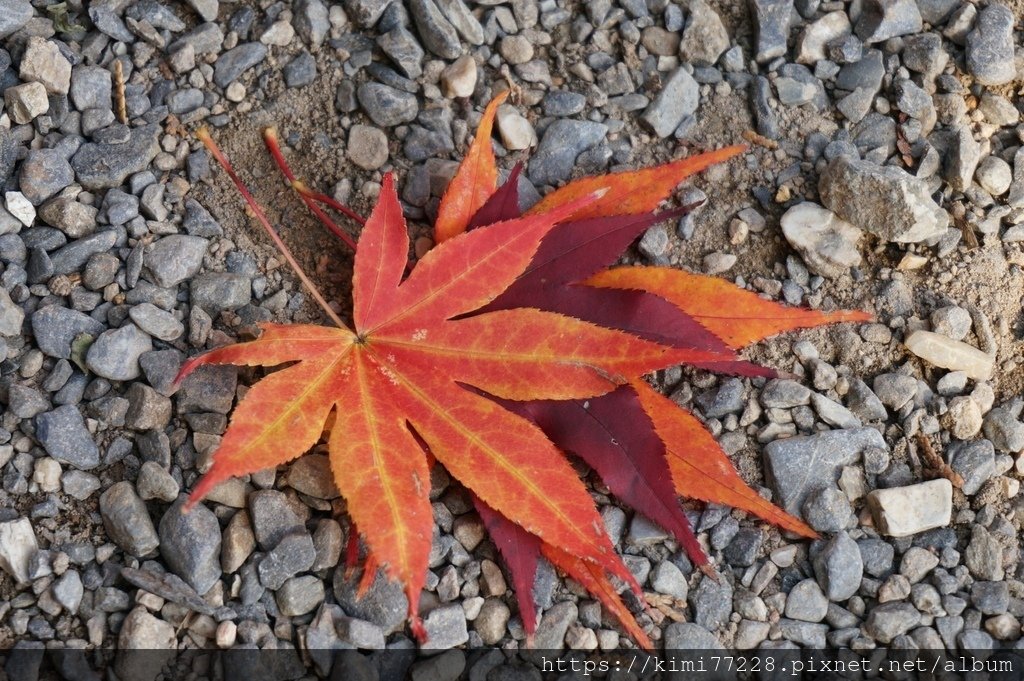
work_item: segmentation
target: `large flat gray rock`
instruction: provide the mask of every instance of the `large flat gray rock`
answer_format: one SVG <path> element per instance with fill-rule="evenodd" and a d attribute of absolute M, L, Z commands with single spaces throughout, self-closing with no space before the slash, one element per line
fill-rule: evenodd
<path fill-rule="evenodd" d="M 798 514 L 804 502 L 811 492 L 836 485 L 842 468 L 857 461 L 864 450 L 873 447 L 887 449 L 887 445 L 879 432 L 872 427 L 829 431 L 809 436 L 798 436 L 771 442 L 765 447 L 764 454 L 766 473 L 778 497 L 778 503 L 791 513 Z"/>

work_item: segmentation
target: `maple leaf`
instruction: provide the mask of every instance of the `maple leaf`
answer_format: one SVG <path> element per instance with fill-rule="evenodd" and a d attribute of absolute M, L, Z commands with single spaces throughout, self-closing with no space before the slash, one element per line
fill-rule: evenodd
<path fill-rule="evenodd" d="M 602 197 L 557 226 L 546 236 L 525 272 L 485 309 L 491 310 L 533 306 L 601 324 L 679 348 L 699 348 L 724 353 L 783 331 L 842 321 L 870 320 L 867 313 L 842 311 L 832 313 L 781 306 L 717 278 L 661 267 L 606 269 L 651 225 L 679 216 L 695 206 L 659 214 L 653 211 L 685 177 L 745 150 L 737 145 L 653 168 L 577 180 L 543 198 L 527 214 L 544 213 L 599 187 L 608 189 Z M 582 458 L 620 500 L 650 518 L 674 535 L 694 563 L 709 573 L 708 561 L 676 499 L 676 495 L 738 507 L 792 532 L 809 537 L 817 536 L 807 525 L 764 499 L 741 479 L 725 453 L 696 417 L 636 379 L 630 385 L 588 401 L 552 400 L 502 404 L 538 424 L 557 446 Z M 550 554 L 554 546 L 525 541 L 522 529 L 492 516 L 489 523 L 506 538 L 499 544 L 515 582 L 532 583 L 536 570 L 536 553 Z M 517 181 L 521 166 L 516 165 L 505 184 L 496 188 L 474 215 L 458 225 L 448 221 L 445 239 L 459 230 L 520 216 Z M 699 368 L 742 375 L 774 377 L 775 371 L 734 358 L 690 364 Z M 497 179 L 496 170 L 467 167 L 493 163 L 493 158 L 475 148 L 491 142 L 478 136 L 457 175 Z M 527 633 L 534 630 L 533 606 L 529 590 L 516 588 Z M 563 560 L 558 566 L 583 584 L 593 584 L 590 574 Z M 619 617 L 621 603 L 608 597 L 605 587 L 591 592 Z M 485 128 L 493 111 L 488 109 L 480 128 Z M 513 544 L 517 550 L 508 556 L 502 547 Z M 621 620 L 634 637 L 632 620 Z"/>
<path fill-rule="evenodd" d="M 331 467 L 340 490 L 375 559 L 406 585 L 413 619 L 426 572 L 432 526 L 427 459 L 415 436 L 419 436 L 453 475 L 495 510 L 549 543 L 625 577 L 629 574 L 618 561 L 587 493 L 566 460 L 535 426 L 460 384 L 512 400 L 584 398 L 610 392 L 630 377 L 692 359 L 714 358 L 716 352 L 675 349 L 558 314 L 528 308 L 498 311 L 452 320 L 488 303 L 514 280 L 530 260 L 542 237 L 557 223 L 593 199 L 587 196 L 545 213 L 506 221 L 453 238 L 429 252 L 403 282 L 409 238 L 392 177 L 384 178 L 380 199 L 362 232 L 353 275 L 354 329 L 265 324 L 260 339 L 211 351 L 188 362 L 181 375 L 205 364 L 279 365 L 296 362 L 258 382 L 238 405 L 210 470 L 192 492 L 192 503 L 228 477 L 254 472 L 293 459 L 316 444 L 331 413 L 335 419 L 328 441 Z"/>
<path fill-rule="evenodd" d="M 809 527 L 763 499 L 743 482 L 725 454 L 696 418 L 648 386 L 641 377 L 657 369 L 682 364 L 746 375 L 776 375 L 736 355 L 741 346 L 782 330 L 865 317 L 860 313 L 827 313 L 783 307 L 716 279 L 665 268 L 608 268 L 646 228 L 692 207 L 657 215 L 654 210 L 686 176 L 743 151 L 735 146 L 653 168 L 573 181 L 521 215 L 516 188 L 520 165 L 500 189 L 490 136 L 500 96 L 487 106 L 476 137 L 440 204 L 433 248 L 406 274 L 409 237 L 391 174 L 385 175 L 377 205 L 363 227 L 355 257 L 351 328 L 324 302 L 207 134 L 199 135 L 235 181 L 267 232 L 337 327 L 265 324 L 259 339 L 217 349 L 186 362 L 178 380 L 206 363 L 282 367 L 256 383 L 238 404 L 211 467 L 190 494 L 190 506 L 225 479 L 286 463 L 319 442 L 326 425 L 331 470 L 352 518 L 348 557 L 357 557 L 356 532 L 368 547 L 362 585 L 369 586 L 378 566 L 405 586 L 413 634 L 424 637 L 416 608 L 425 579 L 433 524 L 429 498 L 429 467 L 435 458 L 465 487 L 508 566 L 528 635 L 537 625 L 531 589 L 541 555 L 593 593 L 642 647 L 652 644 L 618 594 L 622 582 L 642 601 L 640 587 L 616 554 L 586 489 L 564 455 L 573 452 L 589 464 L 619 499 L 667 528 L 702 569 L 711 569 L 679 503 L 679 495 L 740 507 L 799 535 L 814 536 Z M 273 134 L 266 141 L 286 176 L 323 223 L 343 234 L 314 203 L 320 202 L 353 216 L 350 210 L 302 186 L 287 167 Z"/>

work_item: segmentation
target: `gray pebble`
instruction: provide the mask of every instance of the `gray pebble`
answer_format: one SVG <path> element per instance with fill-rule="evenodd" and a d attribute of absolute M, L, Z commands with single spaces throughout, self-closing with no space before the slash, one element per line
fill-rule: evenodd
<path fill-rule="evenodd" d="M 578 619 L 578 609 L 575 603 L 564 601 L 551 606 L 544 614 L 537 628 L 534 641 L 537 649 L 554 650 L 564 650 L 564 639 L 569 626 Z"/>
<path fill-rule="evenodd" d="M 61 463 L 83 470 L 95 468 L 99 463 L 99 450 L 85 425 L 82 415 L 76 407 L 66 404 L 52 411 L 41 414 L 36 417 L 36 438 L 49 455 Z"/>
<path fill-rule="evenodd" d="M 208 272 L 195 276 L 190 283 L 191 299 L 193 304 L 209 312 L 218 312 L 222 310 L 233 310 L 250 303 L 252 295 L 250 278 L 244 275 L 225 272 Z"/>
<path fill-rule="evenodd" d="M 536 185 L 554 185 L 569 178 L 577 157 L 584 151 L 593 147 L 604 140 L 608 129 L 605 125 L 588 121 L 582 121 L 570 119 L 559 119 L 552 123 L 546 130 L 539 146 L 530 160 L 528 171 L 531 181 Z"/>
<path fill-rule="evenodd" d="M 100 334 L 89 348 L 86 357 L 86 363 L 90 370 L 102 377 L 117 381 L 133 380 L 140 375 L 139 356 L 153 349 L 151 337 L 133 324 L 129 323 L 120 328 L 107 330 Z"/>
<path fill-rule="evenodd" d="M 724 648 L 719 640 L 707 629 L 697 624 L 688 622 L 673 623 L 666 627 L 664 634 L 664 644 L 665 650 L 720 650 Z"/>
<path fill-rule="evenodd" d="M 981 10 L 978 14 L 974 28 L 966 37 L 966 62 L 967 70 L 980 85 L 993 86 L 1002 85 L 1013 80 L 1016 74 L 1013 31 L 1015 21 L 1013 12 L 1005 4 L 993 3 Z"/>
<path fill-rule="evenodd" d="M 306 575 L 288 579 L 275 594 L 276 601 L 281 614 L 287 617 L 297 617 L 313 611 L 323 602 L 325 596 L 324 581 L 314 575 Z M 361 648 L 383 647 L 383 635 L 380 635 L 380 646 L 358 645 L 351 640 L 346 641 Z M 340 636 L 341 640 L 346 640 L 344 636 Z"/>
<path fill-rule="evenodd" d="M 786 52 L 789 29 L 793 12 L 793 0 L 750 0 L 749 5 L 757 33 L 756 52 L 756 60 L 761 64 L 781 56 Z"/>
<path fill-rule="evenodd" d="M 740 567 L 749 567 L 754 563 L 761 550 L 764 540 L 764 534 L 759 528 L 741 528 L 733 537 L 722 553 L 729 565 Z"/>
<path fill-rule="evenodd" d="M 714 630 L 726 624 L 732 611 L 732 605 L 733 587 L 723 579 L 720 583 L 713 579 L 706 577 L 701 580 L 696 589 L 692 590 L 689 595 L 689 602 L 693 612 L 693 623 L 707 630 Z"/>
<path fill-rule="evenodd" d="M 161 287 L 170 288 L 195 276 L 202 267 L 203 259 L 209 244 L 204 237 L 186 235 L 169 235 L 158 240 L 146 251 L 144 265 L 154 283 Z"/>
<path fill-rule="evenodd" d="M 867 538 L 858 540 L 857 544 L 862 560 L 864 572 L 873 577 L 881 578 L 887 575 L 892 571 L 895 551 L 893 546 L 884 540 L 873 538 Z"/>
<path fill-rule="evenodd" d="M 845 493 L 835 488 L 827 487 L 811 493 L 803 505 L 803 516 L 806 522 L 815 530 L 821 532 L 836 532 L 849 526 L 853 518 L 853 509 Z"/>
<path fill-rule="evenodd" d="M 257 42 L 252 42 L 239 45 L 221 54 L 214 64 L 214 81 L 220 88 L 225 88 L 248 70 L 259 64 L 266 58 L 267 52 L 266 46 Z"/>
<path fill-rule="evenodd" d="M 412 79 L 418 78 L 422 73 L 422 63 L 425 53 L 413 34 L 403 26 L 397 26 L 377 38 L 377 44 L 405 77 Z"/>
<path fill-rule="evenodd" d="M 99 503 L 100 512 L 107 532 L 116 544 L 127 553 L 140 558 L 153 556 L 161 543 L 145 505 L 128 481 L 120 481 L 111 486 L 100 496 Z"/>
<path fill-rule="evenodd" d="M 462 49 L 458 34 L 455 29 L 433 0 L 410 0 L 409 5 L 409 10 L 418 30 L 419 36 L 425 47 L 439 57 L 450 60 L 460 56 Z"/>
<path fill-rule="evenodd" d="M 565 90 L 549 90 L 543 100 L 544 113 L 548 116 L 562 117 L 575 115 L 583 111 L 586 105 L 586 97 L 581 94 Z"/>
<path fill-rule="evenodd" d="M 316 62 L 313 56 L 307 51 L 303 51 L 289 62 L 283 70 L 286 86 L 292 88 L 305 86 L 314 82 L 317 74 Z"/>
<path fill-rule="evenodd" d="M 743 397 L 743 382 L 737 378 L 725 378 L 717 389 L 698 396 L 695 401 L 701 408 L 706 418 L 721 418 L 733 413 L 738 413 L 743 410 L 745 403 Z"/>
<path fill-rule="evenodd" d="M 5 38 L 19 30 L 23 26 L 29 22 L 33 15 L 33 9 L 30 3 L 26 0 L 0 0 L 0 39 Z"/>
<path fill-rule="evenodd" d="M 995 448 L 1002 452 L 1017 453 L 1024 450 L 1024 424 L 1018 420 L 1019 410 L 1012 410 L 1005 407 L 999 407 L 989 411 L 985 416 L 983 430 L 986 438 L 991 441 Z"/>
<path fill-rule="evenodd" d="M 141 467 L 136 484 L 139 496 L 144 500 L 156 499 L 170 503 L 177 499 L 180 489 L 178 484 L 170 474 L 160 465 L 153 461 L 145 461 Z"/>
<path fill-rule="evenodd" d="M 896 637 L 906 633 L 920 622 L 920 613 L 911 604 L 894 602 L 877 606 L 871 610 L 864 624 L 864 632 L 879 642 L 885 644 L 891 643 Z"/>
<path fill-rule="evenodd" d="M 75 570 L 69 570 L 54 582 L 52 586 L 52 592 L 55 599 L 60 605 L 72 615 L 76 614 L 84 596 L 84 589 L 81 577 L 79 572 Z"/>
<path fill-rule="evenodd" d="M 185 498 L 183 497 L 166 511 L 160 521 L 159 530 L 161 555 L 170 569 L 192 587 L 198 594 L 203 595 L 217 582 L 221 575 L 220 559 L 221 531 L 216 516 L 204 504 L 197 504 L 186 514 L 183 509 Z"/>
<path fill-rule="evenodd" d="M 427 633 L 427 641 L 422 647 L 426 650 L 442 650 L 455 647 L 465 643 L 469 640 L 465 613 L 461 604 L 451 604 L 434 609 L 423 619 L 423 625 Z M 538 637 L 541 633 L 540 628 L 538 628 Z"/>
<path fill-rule="evenodd" d="M 346 578 L 343 569 L 334 571 L 333 592 L 338 603 L 350 616 L 371 622 L 389 634 L 401 628 L 407 615 L 408 602 L 400 584 L 390 580 L 380 571 L 367 592 L 361 598 L 357 593 L 357 584 L 355 580 Z"/>
<path fill-rule="evenodd" d="M 978 581 L 971 586 L 970 597 L 971 603 L 984 615 L 998 615 L 1006 612 L 1010 604 L 1009 588 L 1006 582 Z"/>
<path fill-rule="evenodd" d="M 916 0 L 866 0 L 855 28 L 857 35 L 867 43 L 878 43 L 898 36 L 920 32 L 923 26 L 923 21 Z"/>
<path fill-rule="evenodd" d="M 841 531 L 821 546 L 813 557 L 814 572 L 818 582 L 829 601 L 842 602 L 852 597 L 860 587 L 863 571 L 863 565 L 860 549 L 845 531 Z"/>
<path fill-rule="evenodd" d="M 383 84 L 370 82 L 361 84 L 356 92 L 360 106 L 377 126 L 390 127 L 415 120 L 419 109 L 417 98 L 413 95 Z"/>
<path fill-rule="evenodd" d="M 792 587 L 787 596 L 786 601 L 785 616 L 789 618 L 809 622 L 820 622 L 825 619 L 829 603 L 815 579 L 805 579 Z"/>
<path fill-rule="evenodd" d="M 39 205 L 71 184 L 74 180 L 74 171 L 64 156 L 58 151 L 54 149 L 38 149 L 29 152 L 22 164 L 19 176 L 19 187 L 24 196 L 34 205 Z"/>
<path fill-rule="evenodd" d="M 699 103 L 699 85 L 684 68 L 679 68 L 665 81 L 662 89 L 641 116 L 641 121 L 659 137 L 664 138 L 672 135 L 685 118 L 695 112 Z"/>
<path fill-rule="evenodd" d="M 995 454 L 993 443 L 988 440 L 982 439 L 968 442 L 952 442 L 947 449 L 946 454 L 951 468 L 963 478 L 964 482 L 962 490 L 965 495 L 972 495 L 978 492 L 982 485 L 995 475 Z"/>
<path fill-rule="evenodd" d="M 329 13 L 327 6 L 320 0 L 296 0 L 292 8 L 293 14 L 292 23 L 299 37 L 314 49 L 318 48 L 325 39 L 330 28 Z"/>
<path fill-rule="evenodd" d="M 779 503 L 791 513 L 798 513 L 811 492 L 833 486 L 838 479 L 841 469 L 856 462 L 862 452 L 869 447 L 886 449 L 887 445 L 876 429 L 869 428 L 830 431 L 815 435 L 793 437 L 768 443 L 764 451 L 766 473 L 779 495 Z"/>
<path fill-rule="evenodd" d="M 121 144 L 93 143 L 83 144 L 71 159 L 71 164 L 78 180 L 86 189 L 92 190 L 116 187 L 122 184 L 128 176 L 146 168 L 159 152 L 158 136 L 161 129 L 156 123 L 132 129 L 128 141 Z"/>

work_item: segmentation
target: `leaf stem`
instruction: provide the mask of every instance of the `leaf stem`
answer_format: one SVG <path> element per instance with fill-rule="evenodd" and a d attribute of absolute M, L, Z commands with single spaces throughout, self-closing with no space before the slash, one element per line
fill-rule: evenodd
<path fill-rule="evenodd" d="M 269 127 L 264 129 L 263 136 L 266 147 L 271 154 L 280 170 L 285 176 L 291 186 L 300 196 L 312 213 L 333 233 L 355 251 L 356 245 L 353 239 L 318 206 L 317 202 L 322 203 L 346 216 L 361 225 L 365 225 L 365 219 L 350 208 L 326 195 L 312 190 L 294 175 L 281 150 L 278 134 L 275 128 Z"/>
<path fill-rule="evenodd" d="M 330 319 L 340 328 L 349 328 L 333 310 L 313 283 L 305 273 L 288 248 L 272 226 L 261 208 L 237 174 L 228 160 L 214 141 L 205 126 L 195 133 L 229 176 L 255 216 L 274 243 L 277 248 L 301 281 Z"/>

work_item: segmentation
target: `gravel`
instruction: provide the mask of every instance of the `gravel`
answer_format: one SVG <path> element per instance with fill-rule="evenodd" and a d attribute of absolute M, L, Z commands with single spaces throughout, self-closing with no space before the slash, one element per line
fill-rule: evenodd
<path fill-rule="evenodd" d="M 839 532 L 821 545 L 813 557 L 814 572 L 817 580 L 827 598 L 834 602 L 842 602 L 852 597 L 859 589 L 863 571 L 863 564 L 859 548 L 846 532 Z"/>
<path fill-rule="evenodd" d="M 44 648 L 117 647 L 115 675 L 160 661 L 132 657 L 128 648 L 281 647 L 277 678 L 346 673 L 355 678 L 536 678 L 521 650 L 527 638 L 500 555 L 462 493 L 443 476 L 431 481 L 436 535 L 421 606 L 431 643 L 420 651 L 404 625 L 409 605 L 401 588 L 379 571 L 362 599 L 342 557 L 351 530 L 323 452 L 222 485 L 187 515 L 181 506 L 260 370 L 205 366 L 177 387 L 173 380 L 186 357 L 256 335 L 258 323 L 317 322 L 317 312 L 282 262 L 252 230 L 234 193 L 191 132 L 205 125 L 232 158 L 310 274 L 339 302 L 347 299 L 348 256 L 329 247 L 279 191 L 255 136 L 264 125 L 277 125 L 286 156 L 309 183 L 366 212 L 386 171 L 395 170 L 413 239 L 421 237 L 490 97 L 509 86 L 513 94 L 498 112 L 493 148 L 503 175 L 519 160 L 521 208 L 576 176 L 628 170 L 746 141 L 744 156 L 689 180 L 669 204 L 708 200 L 704 209 L 646 231 L 622 260 L 724 275 L 755 294 L 815 309 L 868 308 L 876 322 L 768 339 L 746 356 L 784 373 L 776 380 L 665 369 L 652 383 L 703 421 L 747 481 L 765 481 L 753 491 L 782 505 L 822 536 L 805 542 L 725 506 L 685 507 L 720 579 L 698 575 L 670 533 L 625 508 L 589 475 L 600 513 L 627 566 L 659 604 L 646 611 L 624 592 L 625 603 L 658 646 L 746 650 L 815 647 L 956 650 L 1016 643 L 1020 636 L 1019 497 L 1024 441 L 1017 356 L 1024 175 L 1014 16 L 1007 2 L 749 0 L 746 9 L 708 0 L 469 3 L 457 0 L 246 3 L 68 3 L 66 19 L 23 0 L 0 0 L 0 71 L 5 116 L 0 116 L 0 338 L 5 416 L 0 433 L 0 569 L 0 637 L 28 654 L 8 662 L 9 678 L 37 678 Z M 601 651 L 633 645 L 597 603 L 543 562 L 536 583 L 539 649 Z M 120 121 L 114 61 L 123 68 L 126 120 Z M 85 679 L 64 656 L 51 656 L 59 676 Z M 964 481 L 956 487 L 941 476 L 946 465 Z M 227 679 L 255 675 L 240 665 Z"/>
<path fill-rule="evenodd" d="M 17 31 L 31 20 L 33 13 L 30 3 L 26 0 L 4 0 L 0 5 L 0 26 L 0 38 L 5 38 Z"/>
<path fill-rule="evenodd" d="M 779 504 L 796 514 L 812 491 L 832 486 L 838 479 L 841 468 L 855 462 L 863 451 L 871 446 L 886 450 L 887 445 L 877 430 L 870 428 L 836 430 L 812 436 L 803 436 L 773 441 L 765 448 L 764 454 L 766 470 L 779 496 Z"/>
<path fill-rule="evenodd" d="M 23 194 L 33 205 L 38 206 L 72 183 L 74 179 L 74 172 L 65 157 L 58 150 L 52 149 L 32 150 L 22 163 L 19 178 L 20 187 Z"/>
<path fill-rule="evenodd" d="M 267 47 L 261 43 L 244 43 L 225 52 L 219 56 L 214 64 L 214 73 L 213 80 L 217 86 L 224 88 L 241 77 L 245 72 L 260 64 L 267 57 Z"/>
<path fill-rule="evenodd" d="M 1015 76 L 1013 27 L 1014 23 L 1014 16 L 1010 8 L 1002 4 L 993 4 L 979 11 L 974 26 L 966 38 L 966 64 L 968 72 L 982 85 L 1000 85 L 1010 82 Z"/>
<path fill-rule="evenodd" d="M 170 507 L 163 515 L 159 523 L 160 553 L 168 567 L 199 594 L 203 595 L 218 583 L 222 573 L 220 563 L 221 536 L 216 516 L 203 505 L 197 505 L 188 512 L 184 512 L 184 498 Z"/>
<path fill-rule="evenodd" d="M 160 545 L 160 540 L 143 501 L 129 482 L 121 481 L 110 487 L 100 496 L 99 506 L 104 526 L 115 543 L 128 554 L 142 558 L 154 556 Z"/>
<path fill-rule="evenodd" d="M 159 126 L 152 124 L 133 129 L 125 142 L 116 144 L 91 142 L 83 144 L 70 160 L 77 180 L 85 189 L 96 190 L 120 186 L 132 174 L 144 170 L 155 158 L 159 150 L 158 141 Z"/>
<path fill-rule="evenodd" d="M 844 220 L 884 240 L 904 243 L 925 241 L 942 235 L 949 224 L 949 217 L 930 197 L 926 184 L 897 168 L 876 166 L 870 162 L 839 156 L 830 163 L 826 173 L 820 178 L 819 189 L 824 205 Z M 887 215 L 887 221 L 877 221 L 873 216 Z"/>
<path fill-rule="evenodd" d="M 698 84 L 685 69 L 679 68 L 669 76 L 662 89 L 644 112 L 640 120 L 660 138 L 671 136 L 683 122 L 686 117 L 694 114 L 698 107 L 699 101 Z"/>
<path fill-rule="evenodd" d="M 536 184 L 554 184 L 569 177 L 577 157 L 585 151 L 594 147 L 604 139 L 607 132 L 607 126 L 587 121 L 561 119 L 552 123 L 547 129 L 537 149 L 531 158 L 529 169 L 530 179 Z"/>
<path fill-rule="evenodd" d="M 86 363 L 89 369 L 102 377 L 117 381 L 125 381 L 134 379 L 140 376 L 139 357 L 153 349 L 152 338 L 133 324 L 129 323 L 117 329 L 110 329 L 100 334 L 90 346 L 86 355 Z"/>
<path fill-rule="evenodd" d="M 0 568 L 10 575 L 17 583 L 22 584 L 29 582 L 29 566 L 32 558 L 38 550 L 38 543 L 31 523 L 27 517 L 18 519 L 0 522 Z"/>
<path fill-rule="evenodd" d="M 100 452 L 87 429 L 80 411 L 72 405 L 65 405 L 39 415 L 35 419 L 36 437 L 48 454 L 59 462 L 83 470 L 90 470 L 100 464 Z"/>

